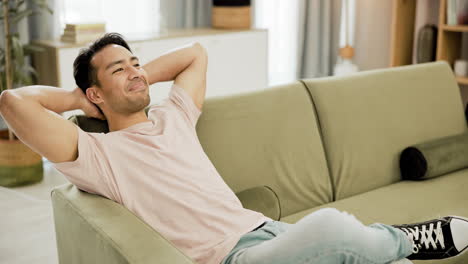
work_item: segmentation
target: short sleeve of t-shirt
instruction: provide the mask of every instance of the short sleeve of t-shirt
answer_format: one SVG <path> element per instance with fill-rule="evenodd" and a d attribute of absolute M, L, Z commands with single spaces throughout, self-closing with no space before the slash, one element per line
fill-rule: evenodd
<path fill-rule="evenodd" d="M 176 106 L 184 116 L 186 118 L 187 118 L 192 125 L 195 126 L 202 112 L 195 104 L 192 97 L 181 87 L 177 85 L 173 84 L 170 91 L 169 95 L 169 99 L 172 103 L 176 105 Z"/>
<path fill-rule="evenodd" d="M 78 155 L 77 160 L 66 162 L 53 163 L 54 167 L 59 171 L 64 174 L 66 178 L 80 189 L 87 192 L 104 196 L 115 201 L 119 201 L 114 182 L 109 176 L 106 169 L 107 160 L 102 152 L 102 148 L 98 147 L 100 134 L 98 133 L 88 133 L 82 130 L 80 127 L 76 126 L 78 133 Z"/>

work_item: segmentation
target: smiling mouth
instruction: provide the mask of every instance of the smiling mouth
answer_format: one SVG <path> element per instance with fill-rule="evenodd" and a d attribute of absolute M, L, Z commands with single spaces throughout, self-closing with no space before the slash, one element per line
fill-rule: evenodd
<path fill-rule="evenodd" d="M 143 82 L 145 81 L 139 81 L 129 87 L 128 91 L 130 92 L 144 90 L 146 87 L 145 83 Z"/>

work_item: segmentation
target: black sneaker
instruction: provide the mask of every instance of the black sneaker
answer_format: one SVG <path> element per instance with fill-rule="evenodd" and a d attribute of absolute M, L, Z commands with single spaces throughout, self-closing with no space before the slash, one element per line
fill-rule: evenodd
<path fill-rule="evenodd" d="M 449 258 L 459 254 L 468 248 L 468 219 L 457 216 L 447 216 L 441 218 L 419 223 L 399 225 L 392 225 L 404 232 L 413 244 L 413 254 L 407 257 L 409 259 L 420 260 Z"/>

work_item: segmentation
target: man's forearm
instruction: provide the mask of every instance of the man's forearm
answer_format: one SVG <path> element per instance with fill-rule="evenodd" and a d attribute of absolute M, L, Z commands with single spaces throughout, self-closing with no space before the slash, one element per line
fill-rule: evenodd
<path fill-rule="evenodd" d="M 52 111 L 57 113 L 61 113 L 67 111 L 78 109 L 80 108 L 80 98 L 76 90 L 70 90 L 49 86 L 33 85 L 35 86 L 28 86 L 15 89 L 9 91 L 11 99 L 9 103 L 15 103 L 19 104 L 27 102 L 36 102 L 45 108 Z M 0 110 L 2 107 L 0 104 Z"/>
<path fill-rule="evenodd" d="M 148 81 L 150 85 L 154 83 L 174 80 L 176 76 L 187 68 L 194 61 L 196 57 L 204 53 L 204 48 L 198 43 L 194 43 L 189 45 L 185 46 L 169 51 L 157 58 L 151 61 L 143 66 L 148 75 Z"/>

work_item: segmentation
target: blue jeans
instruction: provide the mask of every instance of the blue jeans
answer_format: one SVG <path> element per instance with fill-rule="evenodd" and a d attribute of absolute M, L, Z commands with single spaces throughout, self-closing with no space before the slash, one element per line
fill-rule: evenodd
<path fill-rule="evenodd" d="M 348 264 L 355 263 L 389 263 L 409 256 L 412 252 L 412 244 L 403 232 L 391 226 L 383 224 L 373 224 L 366 227 L 352 215 L 332 208 L 324 208 L 306 216 L 293 225 L 279 221 L 269 221 L 261 228 L 243 235 L 237 244 L 226 257 L 222 260 L 221 264 L 298 264 L 344 263 Z"/>

